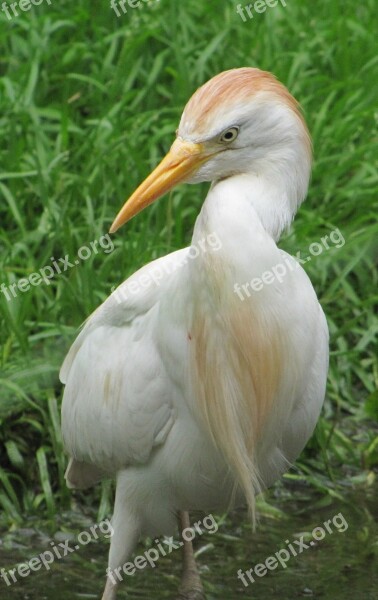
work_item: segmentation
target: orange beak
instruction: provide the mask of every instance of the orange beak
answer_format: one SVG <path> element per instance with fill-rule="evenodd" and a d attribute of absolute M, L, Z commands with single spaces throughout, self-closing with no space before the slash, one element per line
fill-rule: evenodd
<path fill-rule="evenodd" d="M 178 184 L 183 182 L 201 166 L 205 162 L 210 158 L 209 154 L 206 154 L 202 145 L 178 139 L 176 139 L 167 155 L 155 169 L 143 182 L 126 202 L 115 219 L 110 229 L 110 233 L 114 233 L 125 223 L 153 202 Z"/>

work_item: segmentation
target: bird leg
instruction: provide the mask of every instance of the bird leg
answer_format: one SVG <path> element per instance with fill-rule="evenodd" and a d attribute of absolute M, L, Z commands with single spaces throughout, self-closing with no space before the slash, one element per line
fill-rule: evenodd
<path fill-rule="evenodd" d="M 118 586 L 118 582 L 113 582 L 110 577 L 108 577 L 105 588 L 102 598 L 102 600 L 115 600 L 116 598 Z"/>
<path fill-rule="evenodd" d="M 128 497 L 127 478 L 122 471 L 117 475 L 117 482 L 113 517 L 111 522 L 112 526 L 106 584 L 102 600 L 115 600 L 120 582 L 124 581 L 127 577 L 127 572 L 125 567 L 138 542 L 141 530 L 139 517 L 134 511 L 129 508 Z"/>
<path fill-rule="evenodd" d="M 184 539 L 182 533 L 186 528 L 190 527 L 189 513 L 185 511 L 181 511 L 179 514 L 179 530 L 181 535 L 183 546 L 183 565 L 181 581 L 177 600 L 205 600 L 205 596 L 198 569 L 195 560 L 192 542 Z"/>

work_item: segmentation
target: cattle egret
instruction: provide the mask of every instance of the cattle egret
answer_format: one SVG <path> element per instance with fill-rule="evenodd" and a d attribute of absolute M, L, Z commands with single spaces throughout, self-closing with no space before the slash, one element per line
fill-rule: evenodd
<path fill-rule="evenodd" d="M 110 229 L 111 233 L 178 183 L 213 182 L 194 227 L 191 246 L 149 263 L 119 286 L 86 322 L 64 361 L 60 377 L 65 386 L 62 410 L 63 441 L 70 458 L 66 476 L 68 487 L 85 489 L 106 477 L 116 477 L 116 491 L 108 569 L 103 600 L 114 600 L 119 580 L 125 578 L 123 570 L 141 536 L 174 535 L 177 517 L 182 527 L 188 526 L 188 510 L 223 511 L 246 501 L 253 518 L 255 496 L 283 474 L 300 453 L 314 430 L 324 398 L 328 361 L 328 331 L 325 317 L 305 270 L 275 245 L 306 196 L 311 167 L 311 145 L 308 131 L 296 101 L 273 75 L 255 68 L 241 68 L 220 73 L 196 91 L 184 109 L 175 140 L 166 157 L 124 204 Z M 205 598 L 190 543 L 185 542 L 183 574 L 179 598 Z"/>

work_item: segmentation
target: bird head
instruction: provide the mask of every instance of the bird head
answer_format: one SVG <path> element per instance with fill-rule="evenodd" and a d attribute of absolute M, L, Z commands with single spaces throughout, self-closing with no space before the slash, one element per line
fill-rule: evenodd
<path fill-rule="evenodd" d="M 209 181 L 214 182 L 237 175 L 253 173 L 259 176 L 288 176 L 293 184 L 293 212 L 306 195 L 311 165 L 311 144 L 307 128 L 296 101 L 282 84 L 271 74 L 255 68 L 239 68 L 220 73 L 197 90 L 186 105 L 176 133 L 176 138 L 167 155 L 125 203 L 111 226 L 111 234 L 138 213 L 181 182 L 194 183 Z"/>

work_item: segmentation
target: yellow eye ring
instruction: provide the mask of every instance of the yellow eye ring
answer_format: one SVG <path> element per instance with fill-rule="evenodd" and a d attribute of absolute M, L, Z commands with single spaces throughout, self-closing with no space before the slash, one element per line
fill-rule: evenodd
<path fill-rule="evenodd" d="M 230 143 L 234 141 L 237 137 L 239 132 L 239 127 L 235 126 L 233 126 L 222 133 L 222 134 L 219 141 L 223 143 Z"/>

